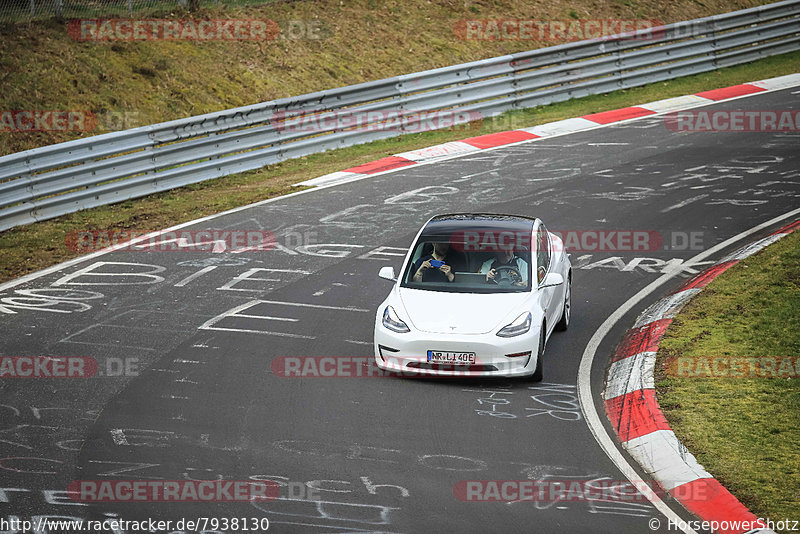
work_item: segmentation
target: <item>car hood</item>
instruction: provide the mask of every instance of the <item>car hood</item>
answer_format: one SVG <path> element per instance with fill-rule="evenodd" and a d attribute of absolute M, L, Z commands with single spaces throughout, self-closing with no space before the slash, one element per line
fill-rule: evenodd
<path fill-rule="evenodd" d="M 532 295 L 528 292 L 483 294 L 469 293 L 452 293 L 403 288 L 399 292 L 399 296 L 408 317 L 415 328 L 424 332 L 456 334 L 481 334 L 488 333 L 504 325 L 498 324 L 505 320 L 510 322 L 520 313 L 524 301 Z M 508 315 L 514 315 L 508 320 Z"/>

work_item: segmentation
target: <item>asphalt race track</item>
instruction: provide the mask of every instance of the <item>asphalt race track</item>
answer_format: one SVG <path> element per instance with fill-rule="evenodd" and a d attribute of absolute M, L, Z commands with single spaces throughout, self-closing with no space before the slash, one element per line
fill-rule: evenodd
<path fill-rule="evenodd" d="M 3 380 L 0 425 L 0 518 L 52 515 L 83 518 L 172 519 L 203 517 L 268 518 L 274 532 L 439 532 L 644 533 L 652 517 L 662 518 L 660 532 L 670 532 L 663 517 L 649 502 L 461 502 L 453 491 L 459 480 L 626 480 L 597 444 L 577 403 L 578 362 L 590 337 L 610 313 L 665 271 L 676 276 L 616 326 L 600 347 L 591 378 L 599 412 L 604 414 L 600 396 L 608 356 L 640 310 L 731 250 L 722 251 L 697 266 L 685 262 L 700 251 L 800 206 L 800 139 L 796 133 L 675 133 L 657 116 L 605 128 L 488 151 L 283 198 L 193 225 L 190 229 L 267 230 L 277 235 L 279 246 L 270 251 L 222 252 L 125 250 L 102 255 L 6 289 L 0 295 L 2 352 L 8 356 L 90 356 L 106 376 L 81 379 Z M 392 286 L 376 276 L 383 265 L 401 266 L 402 254 L 421 225 L 433 214 L 464 211 L 513 213 L 540 217 L 552 231 L 655 231 L 664 239 L 655 251 L 574 251 L 573 319 L 569 330 L 552 336 L 545 353 L 545 381 L 539 385 L 521 380 L 365 378 L 286 378 L 272 373 L 272 361 L 283 356 L 371 357 L 374 312 Z M 72 480 L 218 479 L 273 480 L 283 486 L 280 498 L 266 503 L 78 503 L 63 493 Z M 710 105 L 714 109 L 781 110 L 799 108 L 796 88 Z M 684 519 L 690 516 L 673 502 L 671 507 Z"/>

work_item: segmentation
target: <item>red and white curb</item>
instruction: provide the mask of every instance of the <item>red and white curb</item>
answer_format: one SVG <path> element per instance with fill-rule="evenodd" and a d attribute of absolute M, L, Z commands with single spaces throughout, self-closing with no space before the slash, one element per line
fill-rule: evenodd
<path fill-rule="evenodd" d="M 397 154 L 357 166 L 294 184 L 298 186 L 328 186 L 358 180 L 373 175 L 409 166 L 427 163 L 489 149 L 582 131 L 630 120 L 682 110 L 767 91 L 783 89 L 800 85 L 800 73 L 784 76 L 662 100 L 641 105 L 587 115 L 531 127 L 489 134 L 441 144 Z"/>
<path fill-rule="evenodd" d="M 654 386 L 654 370 L 656 354 L 661 339 L 674 317 L 689 300 L 716 277 L 740 261 L 800 228 L 799 220 L 762 239 L 742 247 L 685 283 L 681 288 L 647 308 L 639 317 L 617 348 L 608 372 L 604 394 L 606 412 L 623 447 L 660 485 L 693 514 L 705 521 L 732 526 L 725 530 L 719 530 L 719 534 L 741 534 L 745 532 L 764 534 L 775 534 L 769 527 L 746 531 L 732 525 L 744 522 L 753 523 L 758 519 L 700 465 L 695 458 L 678 439 L 670 428 L 657 402 Z"/>

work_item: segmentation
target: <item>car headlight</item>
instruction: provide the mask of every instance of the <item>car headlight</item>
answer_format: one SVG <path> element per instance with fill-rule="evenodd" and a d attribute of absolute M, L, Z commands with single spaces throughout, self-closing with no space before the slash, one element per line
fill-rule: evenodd
<path fill-rule="evenodd" d="M 532 321 L 532 316 L 530 312 L 523 312 L 511 323 L 502 328 L 496 335 L 502 337 L 513 337 L 529 332 Z"/>
<path fill-rule="evenodd" d="M 396 312 L 391 306 L 387 306 L 385 310 L 384 310 L 382 322 L 383 326 L 392 331 L 400 333 L 405 333 L 410 332 L 409 327 L 399 317 Z"/>

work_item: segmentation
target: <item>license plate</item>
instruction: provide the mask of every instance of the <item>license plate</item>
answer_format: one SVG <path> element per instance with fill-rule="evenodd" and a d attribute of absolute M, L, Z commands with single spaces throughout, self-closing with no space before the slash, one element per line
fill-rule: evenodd
<path fill-rule="evenodd" d="M 444 363 L 456 365 L 466 365 L 475 364 L 476 360 L 476 356 L 474 352 L 463 352 L 441 351 L 437 351 L 427 350 L 427 362 Z"/>

